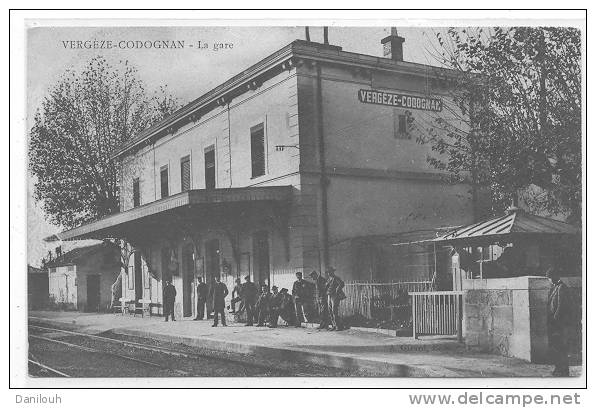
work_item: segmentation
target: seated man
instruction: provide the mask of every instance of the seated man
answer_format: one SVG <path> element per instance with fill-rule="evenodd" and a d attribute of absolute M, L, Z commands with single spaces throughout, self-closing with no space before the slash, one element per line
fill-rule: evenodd
<path fill-rule="evenodd" d="M 271 294 L 267 285 L 261 285 L 261 292 L 255 306 L 256 306 L 256 310 L 258 318 L 257 321 L 257 326 L 260 327 L 264 326 L 266 320 L 269 316 L 270 304 L 271 298 Z"/>
<path fill-rule="evenodd" d="M 277 327 L 277 324 L 280 313 L 282 299 L 282 295 L 278 290 L 278 286 L 272 286 L 272 293 L 270 303 L 269 318 L 269 322 L 268 327 L 273 328 Z"/>
<path fill-rule="evenodd" d="M 240 313 L 244 310 L 244 306 L 242 302 L 242 297 L 241 293 L 242 287 L 241 280 L 242 279 L 238 278 L 235 281 L 235 286 L 233 287 L 232 294 L 232 298 L 230 303 L 232 311 L 232 313 Z M 236 312 L 236 303 L 240 303 L 237 310 Z"/>
<path fill-rule="evenodd" d="M 288 292 L 287 288 L 282 288 L 280 292 L 280 297 L 279 316 L 289 325 L 294 325 L 295 323 L 296 315 L 294 307 L 294 302 L 292 296 Z"/>

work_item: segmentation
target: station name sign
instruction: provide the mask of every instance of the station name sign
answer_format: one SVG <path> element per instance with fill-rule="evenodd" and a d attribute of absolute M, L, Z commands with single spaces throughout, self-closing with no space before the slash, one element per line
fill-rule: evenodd
<path fill-rule="evenodd" d="M 421 97 L 409 95 L 385 92 L 372 90 L 360 89 L 358 93 L 358 98 L 360 102 L 395 107 L 413 109 L 440 112 L 442 109 L 442 100 L 440 99 Z"/>

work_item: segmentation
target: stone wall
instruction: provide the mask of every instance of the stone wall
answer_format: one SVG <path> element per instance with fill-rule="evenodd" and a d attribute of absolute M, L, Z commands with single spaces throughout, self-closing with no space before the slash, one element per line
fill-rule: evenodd
<path fill-rule="evenodd" d="M 543 362 L 547 360 L 548 347 L 546 315 L 546 305 L 550 283 L 546 277 L 526 276 L 513 278 L 463 280 L 464 298 L 464 325 L 463 330 L 466 346 L 477 351 L 496 353 L 507 356 L 515 357 L 534 362 Z"/>

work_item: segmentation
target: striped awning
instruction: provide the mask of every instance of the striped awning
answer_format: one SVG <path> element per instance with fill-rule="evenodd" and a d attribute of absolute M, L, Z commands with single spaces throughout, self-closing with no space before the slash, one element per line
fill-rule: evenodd
<path fill-rule="evenodd" d="M 435 242 L 460 241 L 468 241 L 481 240 L 485 238 L 497 238 L 516 235 L 572 235 L 579 234 L 580 230 L 576 227 L 570 224 L 552 219 L 529 214 L 524 211 L 518 210 L 514 211 L 509 211 L 506 215 L 492 218 L 456 229 L 443 236 L 434 239 Z"/>
<path fill-rule="evenodd" d="M 198 207 L 207 208 L 222 205 L 261 202 L 289 202 L 292 197 L 292 186 L 267 186 L 263 187 L 229 188 L 208 190 L 190 190 L 143 205 L 123 212 L 117 213 L 63 232 L 48 237 L 43 240 L 47 241 L 68 240 L 93 238 L 100 239 L 112 236 L 117 227 L 134 222 L 140 221 L 163 214 L 167 214 L 179 209 Z"/>

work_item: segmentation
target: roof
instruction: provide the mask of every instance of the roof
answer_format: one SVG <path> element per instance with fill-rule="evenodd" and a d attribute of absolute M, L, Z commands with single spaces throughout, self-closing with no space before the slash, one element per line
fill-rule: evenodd
<path fill-rule="evenodd" d="M 35 267 L 31 265 L 27 265 L 28 270 L 28 274 L 47 274 L 47 270 L 40 268 Z"/>
<path fill-rule="evenodd" d="M 458 241 L 467 241 L 480 240 L 484 238 L 496 238 L 517 235 L 574 235 L 580 232 L 578 228 L 570 224 L 552 219 L 533 215 L 521 210 L 509 211 L 505 216 L 493 217 L 483 221 L 459 228 L 441 237 L 434 239 L 435 242 Z"/>
<path fill-rule="evenodd" d="M 110 236 L 113 227 L 145 219 L 158 214 L 171 213 L 177 209 L 185 209 L 200 206 L 206 208 L 223 204 L 271 201 L 289 201 L 292 197 L 292 186 L 267 186 L 265 187 L 250 187 L 204 190 L 190 190 L 177 194 L 122 212 L 108 216 L 98 220 L 46 238 L 45 241 L 67 240 L 76 239 L 106 237 Z"/>
<path fill-rule="evenodd" d="M 444 68 L 405 61 L 397 61 L 387 58 L 344 51 L 338 46 L 300 40 L 296 40 L 280 49 L 196 99 L 150 127 L 142 131 L 124 144 L 112 157 L 118 157 L 131 150 L 142 146 L 146 142 L 172 132 L 173 127 L 180 126 L 200 118 L 201 114 L 212 109 L 217 106 L 225 105 L 229 100 L 253 88 L 255 84 L 261 82 L 264 73 L 276 68 L 278 73 L 293 66 L 291 62 L 293 58 L 301 58 L 368 69 L 382 70 L 413 75 L 429 75 L 429 68 L 446 76 L 455 71 Z"/>
<path fill-rule="evenodd" d="M 84 258 L 98 251 L 106 249 L 114 249 L 118 247 L 116 245 L 108 242 L 102 242 L 102 243 L 91 245 L 92 246 L 79 247 L 64 253 L 60 256 L 46 263 L 45 266 L 47 268 L 53 268 L 61 266 L 71 265 L 75 265 L 79 260 Z"/>

